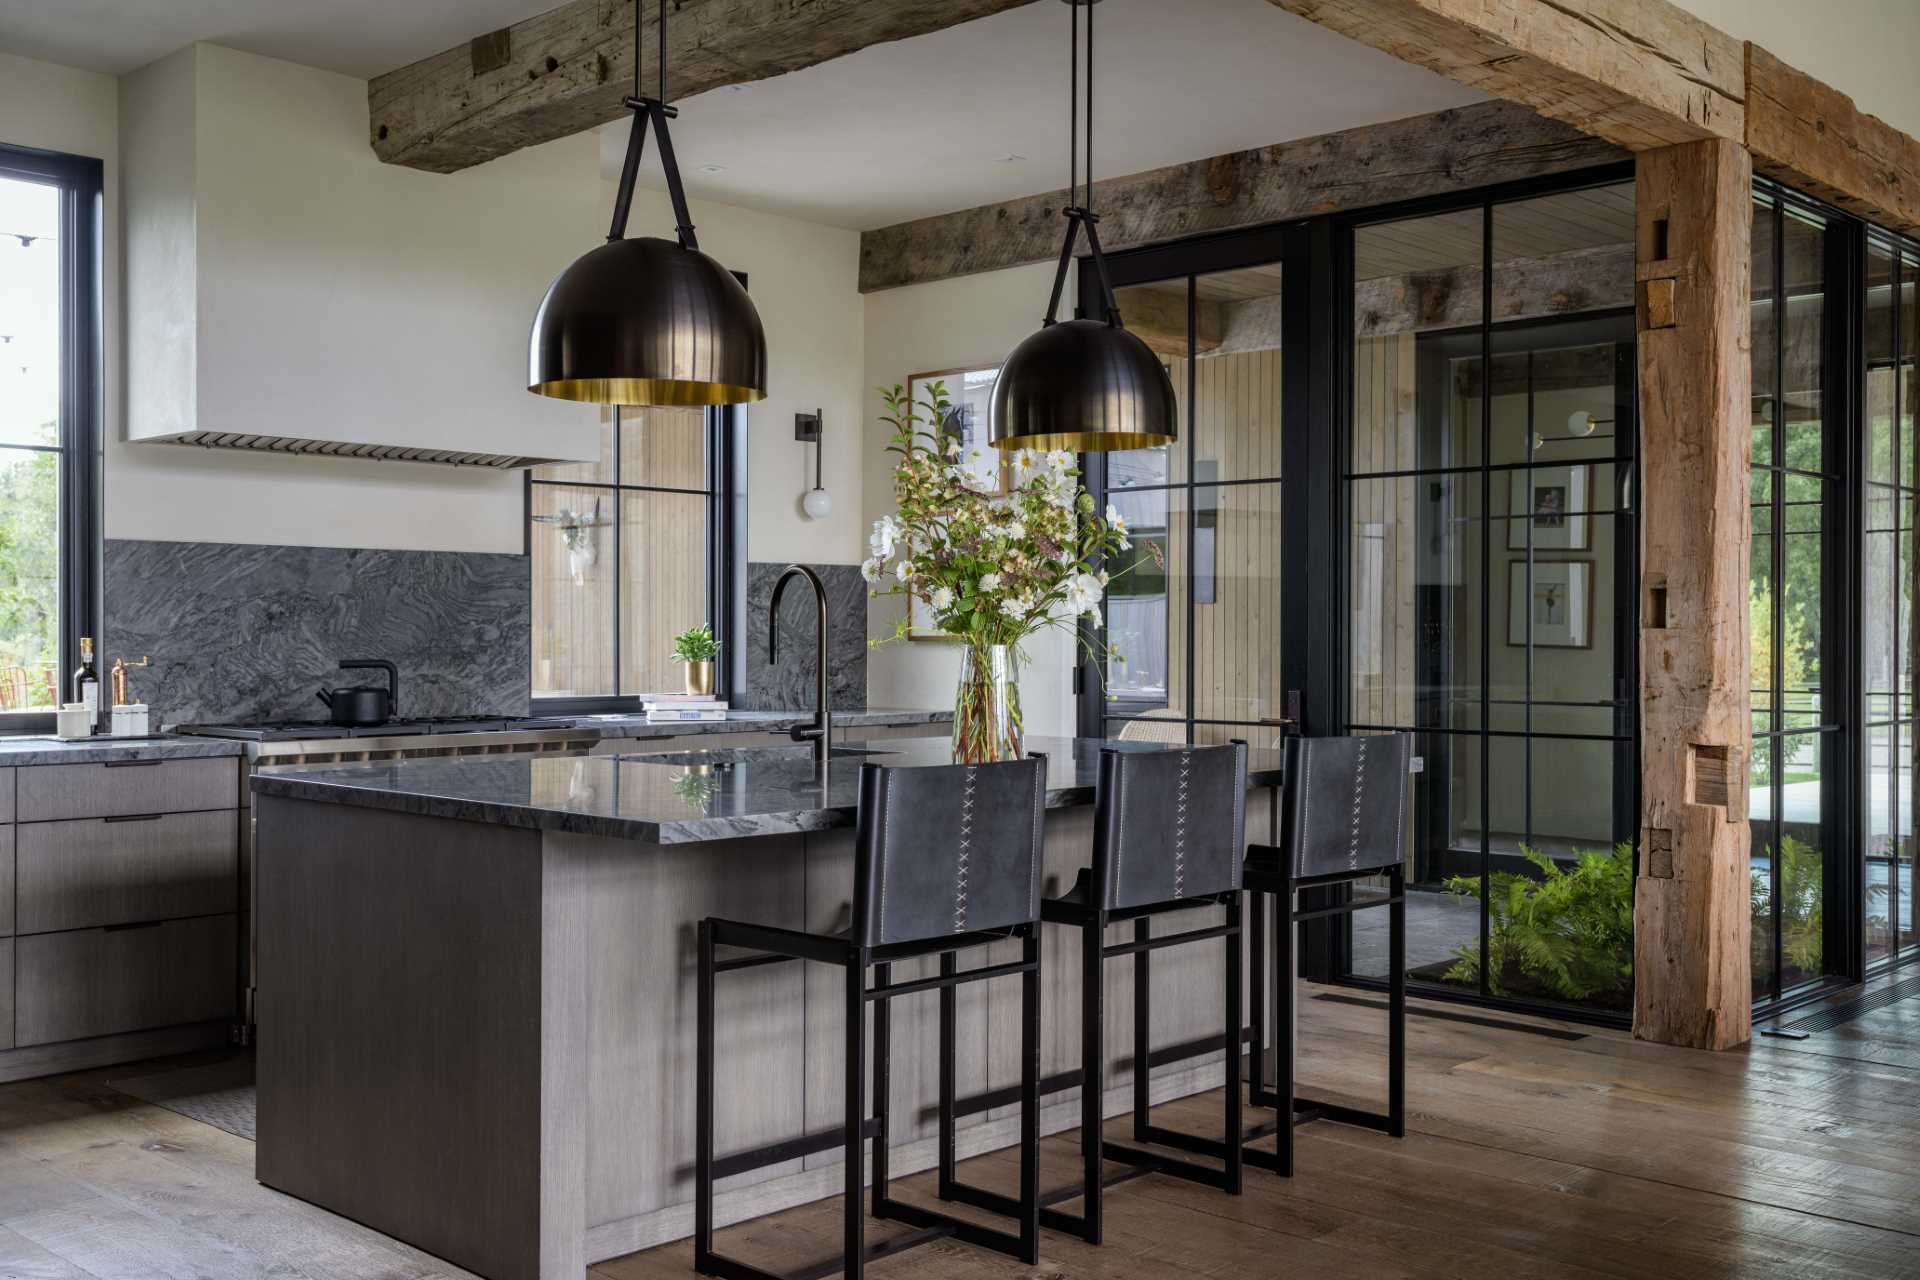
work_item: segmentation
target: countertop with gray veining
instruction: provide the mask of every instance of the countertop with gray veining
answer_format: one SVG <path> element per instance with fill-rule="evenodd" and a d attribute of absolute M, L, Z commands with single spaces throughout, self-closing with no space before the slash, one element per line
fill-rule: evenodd
<path fill-rule="evenodd" d="M 232 741 L 164 735 L 144 738 L 117 738 L 106 736 L 67 740 L 53 736 L 0 736 L 0 767 L 52 764 L 78 764 L 144 760 L 237 757 L 244 754 L 244 744 Z"/>
<path fill-rule="evenodd" d="M 658 844 L 680 844 L 851 827 L 857 813 L 860 764 L 864 760 L 907 766 L 952 764 L 948 743 L 940 738 L 907 738 L 843 744 L 821 777 L 807 745 L 657 755 L 566 757 L 460 757 L 408 760 L 376 765 L 306 770 L 293 766 L 260 770 L 251 780 L 255 795 L 340 803 L 424 816 L 617 837 Z M 1173 749 L 1156 743 L 1029 737 L 1026 749 L 1048 756 L 1047 807 L 1088 806 L 1095 798 L 1100 750 L 1148 751 Z M 1251 783 L 1258 786 L 1279 785 L 1281 753 L 1258 749 L 1250 753 Z"/>
<path fill-rule="evenodd" d="M 603 738 L 640 739 L 659 738 L 697 734 L 739 732 L 778 732 L 811 723 L 811 712 L 742 710 L 731 710 L 726 721 L 696 721 L 648 723 L 644 715 L 586 715 L 574 717 L 575 724 L 596 729 Z M 943 709 L 872 708 L 858 711 L 837 710 L 831 715 L 835 728 L 888 727 L 923 724 L 944 726 L 952 723 L 951 707 Z"/>

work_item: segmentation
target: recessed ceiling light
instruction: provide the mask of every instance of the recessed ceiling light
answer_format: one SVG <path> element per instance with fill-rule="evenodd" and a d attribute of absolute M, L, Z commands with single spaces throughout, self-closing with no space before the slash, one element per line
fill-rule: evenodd
<path fill-rule="evenodd" d="M 708 163 L 699 166 L 699 171 L 704 173 L 713 174 L 724 172 L 727 170 L 727 166 L 719 164 Z"/>
<path fill-rule="evenodd" d="M 1027 160 L 1026 156 L 1015 153 L 1010 153 L 996 158 L 994 163 L 1005 164 L 1009 164 L 1023 162 Z"/>

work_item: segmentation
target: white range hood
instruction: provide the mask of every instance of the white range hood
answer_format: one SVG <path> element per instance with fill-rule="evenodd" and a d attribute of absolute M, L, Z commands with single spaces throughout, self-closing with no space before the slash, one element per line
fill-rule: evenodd
<path fill-rule="evenodd" d="M 537 147 L 461 173 L 444 176 L 381 164 L 369 147 L 365 81 L 201 43 L 122 78 L 120 147 L 126 341 L 126 437 L 132 443 L 503 469 L 599 457 L 598 409 L 526 392 L 528 322 L 552 277 L 604 228 L 596 142 L 591 134 Z"/>

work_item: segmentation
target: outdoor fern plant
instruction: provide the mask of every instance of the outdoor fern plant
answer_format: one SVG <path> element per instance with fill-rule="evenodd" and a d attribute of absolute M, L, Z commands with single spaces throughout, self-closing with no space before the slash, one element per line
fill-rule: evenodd
<path fill-rule="evenodd" d="M 1518 994 L 1510 986 L 1521 975 L 1552 997 L 1572 1001 L 1624 996 L 1632 987 L 1633 859 L 1631 843 L 1621 843 L 1609 851 L 1577 851 L 1573 862 L 1566 866 L 1523 844 L 1520 850 L 1540 876 L 1495 871 L 1489 879 L 1487 951 L 1489 993 L 1499 996 Z M 1481 976 L 1478 940 L 1456 947 L 1445 980 L 1477 985 Z M 1445 881 L 1446 891 L 1460 897 L 1478 899 L 1481 887 L 1479 877 L 1458 876 Z"/>

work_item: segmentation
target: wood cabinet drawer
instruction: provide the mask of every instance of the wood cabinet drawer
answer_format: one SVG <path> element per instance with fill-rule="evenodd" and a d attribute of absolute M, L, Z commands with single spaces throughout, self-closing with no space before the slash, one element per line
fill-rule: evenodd
<path fill-rule="evenodd" d="M 28 934 L 222 913 L 237 910 L 239 813 L 230 810 L 32 823 L 13 828 L 16 833 L 16 933 Z"/>
<path fill-rule="evenodd" d="M 14 933 L 15 907 L 15 828 L 11 826 L 0 826 L 0 936 L 8 936 Z"/>
<path fill-rule="evenodd" d="M 236 808 L 239 802 L 239 763 L 234 757 L 29 766 L 17 770 L 17 820 L 23 822 Z"/>
<path fill-rule="evenodd" d="M 155 924 L 41 934 L 14 939 L 14 1040 L 18 1047 L 232 1017 L 235 1003 L 236 917 L 231 914 Z"/>

